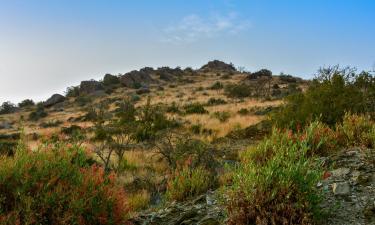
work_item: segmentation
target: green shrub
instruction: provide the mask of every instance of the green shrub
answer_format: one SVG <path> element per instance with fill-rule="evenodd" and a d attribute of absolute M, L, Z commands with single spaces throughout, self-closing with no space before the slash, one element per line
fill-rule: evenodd
<path fill-rule="evenodd" d="M 227 103 L 226 101 L 220 98 L 211 98 L 207 101 L 207 105 L 210 106 L 225 104 Z"/>
<path fill-rule="evenodd" d="M 77 86 L 71 86 L 73 87 L 68 87 L 66 91 L 65 92 L 65 96 L 69 98 L 72 97 L 78 97 L 80 94 L 80 88 Z"/>
<path fill-rule="evenodd" d="M 225 93 L 228 97 L 235 98 L 240 98 L 251 97 L 252 93 L 252 89 L 249 85 L 245 84 L 230 84 L 225 87 Z"/>
<path fill-rule="evenodd" d="M 191 125 L 190 129 L 193 134 L 199 135 L 201 133 L 202 129 L 203 129 L 202 124 L 194 124 L 192 125 Z"/>
<path fill-rule="evenodd" d="M 249 110 L 245 108 L 241 108 L 238 112 L 238 114 L 242 115 L 246 115 L 250 114 L 250 111 Z"/>
<path fill-rule="evenodd" d="M 81 95 L 79 96 L 75 99 L 75 103 L 79 105 L 78 106 L 82 107 L 87 105 L 87 104 L 91 103 L 93 99 L 92 98 L 91 96 L 85 95 Z"/>
<path fill-rule="evenodd" d="M 14 113 L 17 109 L 17 107 L 12 103 L 8 101 L 3 103 L 2 104 L 0 107 L 0 115 L 3 114 L 7 114 Z"/>
<path fill-rule="evenodd" d="M 117 185 L 114 174 L 107 176 L 102 168 L 95 165 L 90 166 L 86 163 L 87 157 L 85 153 L 80 149 L 74 147 L 70 148 L 60 146 L 59 148 L 45 149 L 41 149 L 38 151 L 29 151 L 21 148 L 13 158 L 1 158 L 0 177 L 0 224 L 58 224 L 62 225 L 75 224 L 125 224 L 128 213 L 124 191 L 121 187 Z"/>
<path fill-rule="evenodd" d="M 313 159 L 307 157 L 309 149 L 307 142 L 295 140 L 291 138 L 289 133 L 280 133 L 275 129 L 270 138 L 263 141 L 256 146 L 249 149 L 241 155 L 241 163 L 235 171 L 231 186 L 229 186 L 226 193 L 227 199 L 225 202 L 229 219 L 228 224 L 310 224 L 320 215 L 319 208 L 320 196 L 316 186 L 321 177 L 321 172 Z"/>
<path fill-rule="evenodd" d="M 224 88 L 224 86 L 221 82 L 217 81 L 208 89 L 215 90 L 219 90 Z"/>
<path fill-rule="evenodd" d="M 40 127 L 45 128 L 56 127 L 62 124 L 63 122 L 59 120 L 53 120 L 55 121 L 42 122 L 40 125 Z"/>
<path fill-rule="evenodd" d="M 179 113 L 181 112 L 177 104 L 175 103 L 177 102 L 171 102 L 173 103 L 166 108 L 166 112 L 171 113 Z"/>
<path fill-rule="evenodd" d="M 208 191 L 212 183 L 210 179 L 211 175 L 207 170 L 201 167 L 193 168 L 186 166 L 182 167 L 184 168 L 179 168 L 174 172 L 172 176 L 169 180 L 167 185 L 167 189 L 166 196 L 170 200 L 182 201 L 199 195 L 204 193 Z"/>
<path fill-rule="evenodd" d="M 38 103 L 37 106 L 36 110 L 30 113 L 29 116 L 29 120 L 32 121 L 37 121 L 42 118 L 46 117 L 48 115 L 46 111 L 45 113 L 44 107 L 42 103 Z"/>
<path fill-rule="evenodd" d="M 224 111 L 216 111 L 218 112 L 214 112 L 212 115 L 213 117 L 217 119 L 221 122 L 226 122 L 231 116 L 230 112 Z"/>
<path fill-rule="evenodd" d="M 26 99 L 24 100 L 18 104 L 18 107 L 23 108 L 30 107 L 35 105 L 34 101 L 30 99 Z"/>
<path fill-rule="evenodd" d="M 364 74 L 356 74 L 349 68 L 341 69 L 337 67 L 322 68 L 318 75 L 311 84 L 305 93 L 300 93 L 287 97 L 285 105 L 275 112 L 271 117 L 273 121 L 277 126 L 295 129 L 299 125 L 303 126 L 311 121 L 318 119 L 332 127 L 337 123 L 341 122 L 346 112 L 359 113 L 369 113 L 374 114 L 375 111 L 372 103 L 375 98 L 375 80 L 371 77 L 364 80 Z"/>
<path fill-rule="evenodd" d="M 375 147 L 375 136 L 373 135 L 375 130 L 375 123 L 371 120 L 369 116 L 362 116 L 346 113 L 341 124 L 338 124 L 336 128 L 341 141 L 344 146 L 355 146 L 362 145 L 366 147 Z"/>
<path fill-rule="evenodd" d="M 198 103 L 192 103 L 185 105 L 184 108 L 186 114 L 205 114 L 209 112 L 204 108 L 204 106 L 202 104 Z"/>

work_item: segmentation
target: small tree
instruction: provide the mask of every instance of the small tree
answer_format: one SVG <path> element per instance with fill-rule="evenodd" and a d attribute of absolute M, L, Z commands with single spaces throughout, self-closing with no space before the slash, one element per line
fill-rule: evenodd
<path fill-rule="evenodd" d="M 0 107 L 0 114 L 7 114 L 14 113 L 17 109 L 17 108 L 14 104 L 9 101 L 7 101 L 3 103 Z"/>

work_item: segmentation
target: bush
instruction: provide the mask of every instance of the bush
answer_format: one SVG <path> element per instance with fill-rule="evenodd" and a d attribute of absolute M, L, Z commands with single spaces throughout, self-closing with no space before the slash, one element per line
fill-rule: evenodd
<path fill-rule="evenodd" d="M 38 103 L 37 106 L 37 107 L 35 111 L 30 113 L 29 116 L 29 120 L 32 121 L 37 121 L 42 118 L 46 117 L 48 115 L 46 111 L 45 113 L 44 107 L 42 103 Z"/>
<path fill-rule="evenodd" d="M 14 104 L 8 101 L 3 103 L 2 104 L 0 107 L 0 115 L 3 114 L 8 114 L 16 112 L 17 108 Z"/>
<path fill-rule="evenodd" d="M 337 123 L 341 122 L 346 112 L 359 113 L 374 113 L 373 104 L 375 97 L 375 82 L 372 77 L 367 80 L 363 81 L 363 75 L 354 73 L 350 68 L 340 69 L 337 67 L 332 67 L 321 69 L 318 75 L 314 80 L 305 93 L 299 93 L 286 98 L 286 104 L 282 107 L 271 117 L 273 121 L 277 126 L 295 129 L 299 125 L 303 126 L 311 121 L 318 119 L 332 127 Z"/>
<path fill-rule="evenodd" d="M 79 105 L 78 106 L 82 107 L 87 105 L 87 104 L 91 103 L 93 99 L 92 98 L 91 96 L 84 95 L 80 95 L 82 96 L 78 96 L 75 100 L 75 103 Z"/>
<path fill-rule="evenodd" d="M 225 122 L 229 119 L 231 115 L 230 112 L 224 111 L 216 111 L 218 112 L 214 112 L 212 115 L 213 117 L 217 119 L 221 122 Z"/>
<path fill-rule="evenodd" d="M 42 122 L 40 125 L 40 127 L 44 128 L 57 127 L 63 123 L 62 121 L 58 120 L 53 120 L 55 121 Z"/>
<path fill-rule="evenodd" d="M 18 104 L 18 107 L 23 108 L 30 107 L 35 105 L 34 101 L 30 99 L 26 99 L 24 100 Z"/>
<path fill-rule="evenodd" d="M 242 115 L 246 115 L 250 114 L 250 110 L 249 110 L 245 108 L 241 108 L 238 112 L 238 114 Z"/>
<path fill-rule="evenodd" d="M 209 89 L 214 90 L 219 90 L 224 88 L 224 85 L 220 82 L 218 81 L 214 83 Z"/>
<path fill-rule="evenodd" d="M 306 157 L 309 150 L 307 142 L 295 140 L 291 138 L 289 133 L 280 133 L 275 129 L 270 138 L 263 141 L 256 146 L 244 152 L 241 156 L 241 163 L 234 173 L 232 184 L 228 189 L 226 194 L 229 198 L 225 202 L 228 213 L 229 220 L 229 224 L 311 224 L 319 215 L 319 208 L 320 196 L 316 186 L 321 177 L 321 172 L 318 168 L 313 159 Z"/>
<path fill-rule="evenodd" d="M 80 88 L 77 86 L 71 86 L 73 87 L 68 87 L 66 91 L 65 92 L 65 96 L 69 98 L 72 97 L 78 97 L 80 94 Z"/>
<path fill-rule="evenodd" d="M 120 81 L 118 76 L 113 75 L 109 74 L 105 74 L 104 78 L 103 79 L 103 84 L 108 87 L 108 86 L 110 87 L 114 86 L 119 85 Z"/>
<path fill-rule="evenodd" d="M 366 147 L 375 147 L 375 138 L 374 134 L 375 130 L 375 124 L 371 120 L 369 116 L 360 116 L 347 113 L 344 117 L 342 124 L 338 124 L 336 128 L 338 134 L 340 138 L 338 139 L 342 141 L 341 145 L 350 146 L 362 145 Z"/>
<path fill-rule="evenodd" d="M 186 114 L 205 114 L 209 112 L 204 108 L 204 106 L 202 104 L 198 103 L 192 103 L 185 105 L 184 108 Z"/>
<path fill-rule="evenodd" d="M 13 158 L 1 158 L 0 179 L 0 224 L 7 224 L 119 224 L 125 224 L 128 213 L 125 196 L 123 189 L 117 185 L 114 174 L 107 176 L 102 168 L 96 165 L 90 166 L 86 164 L 87 157 L 81 149 L 73 147 L 71 148 L 61 147 L 59 148 L 45 149 L 34 152 L 30 152 L 25 149 L 20 149 Z"/>
<path fill-rule="evenodd" d="M 224 100 L 220 98 L 210 98 L 207 103 L 208 106 L 211 106 L 224 104 L 228 103 Z"/>
<path fill-rule="evenodd" d="M 201 167 L 191 168 L 187 166 L 184 166 L 175 170 L 172 176 L 169 180 L 167 186 L 167 190 L 166 195 L 169 200 L 182 201 L 196 196 L 204 193 L 208 191 L 211 186 L 212 182 L 210 180 L 211 174 L 205 169 Z"/>
<path fill-rule="evenodd" d="M 249 85 L 245 84 L 230 84 L 225 87 L 225 93 L 228 97 L 237 98 L 241 98 L 250 97 L 252 94 L 252 89 Z"/>

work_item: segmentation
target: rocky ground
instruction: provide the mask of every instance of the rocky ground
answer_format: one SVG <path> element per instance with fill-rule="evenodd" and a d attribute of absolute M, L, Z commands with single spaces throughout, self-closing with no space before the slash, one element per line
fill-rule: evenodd
<path fill-rule="evenodd" d="M 214 193 L 209 193 L 205 195 L 202 195 L 195 199 L 187 202 L 181 203 L 177 203 L 175 202 L 162 209 L 154 211 L 152 210 L 144 212 L 138 215 L 132 222 L 135 225 L 217 225 L 224 224 L 224 212 L 219 206 Z"/>
<path fill-rule="evenodd" d="M 322 216 L 322 221 L 318 224 L 329 225 L 375 225 L 375 150 L 358 148 L 351 148 L 342 151 L 328 158 L 323 159 L 328 166 L 332 169 L 324 174 L 325 179 L 317 185 L 323 191 L 323 201 L 321 206 L 326 214 Z M 224 210 L 220 208 L 213 193 L 208 193 L 188 202 L 180 203 L 175 202 L 163 209 L 143 212 L 136 218 L 132 222 L 136 225 L 214 225 L 225 224 Z"/>
<path fill-rule="evenodd" d="M 333 169 L 325 174 L 326 179 L 319 184 L 323 191 L 324 198 L 322 206 L 328 213 L 328 219 L 324 219 L 321 223 L 332 225 L 365 225 L 375 224 L 375 157 L 374 150 L 356 148 L 352 148 L 343 151 L 328 159 L 328 163 L 332 166 Z"/>

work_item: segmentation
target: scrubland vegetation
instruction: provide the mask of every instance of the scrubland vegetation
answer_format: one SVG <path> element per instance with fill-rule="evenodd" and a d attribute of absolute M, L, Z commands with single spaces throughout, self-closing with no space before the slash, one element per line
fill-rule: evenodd
<path fill-rule="evenodd" d="M 132 88 L 120 84 L 122 77 L 107 74 L 101 82 L 87 81 L 95 89 L 95 95 L 86 94 L 88 88 L 68 87 L 65 100 L 50 108 L 43 104 L 25 100 L 18 107 L 8 102 L 3 104 L 0 111 L 4 120 L 19 120 L 23 122 L 17 126 L 13 123 L 0 134 L 0 224 L 125 224 L 141 210 L 160 208 L 173 201 L 180 202 L 190 200 L 211 190 L 218 190 L 222 208 L 226 209 L 227 224 L 317 224 L 325 214 L 320 208 L 321 192 L 316 186 L 322 178 L 326 169 L 322 159 L 350 146 L 375 147 L 375 130 L 374 115 L 375 85 L 373 76 L 368 72 L 356 73 L 354 69 L 334 67 L 321 69 L 314 80 L 306 81 L 287 75 L 273 76 L 271 71 L 263 70 L 253 73 L 239 73 L 230 65 L 226 64 L 230 71 L 211 71 L 207 65 L 200 70 L 160 68 L 156 70 L 144 67 L 140 72 L 151 71 L 151 78 L 161 80 L 153 86 L 143 87 L 141 81 L 127 84 Z M 96 93 L 99 86 L 106 94 Z"/>

